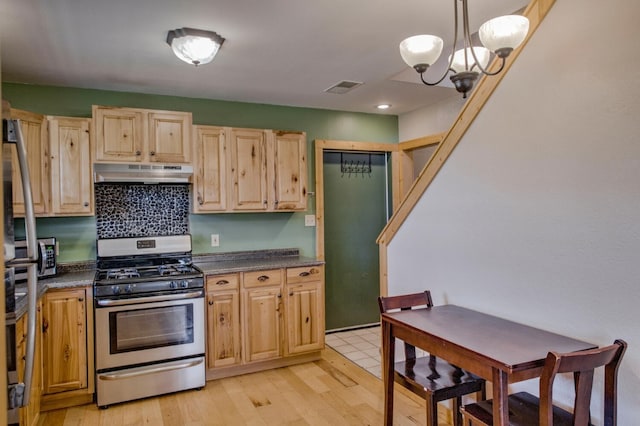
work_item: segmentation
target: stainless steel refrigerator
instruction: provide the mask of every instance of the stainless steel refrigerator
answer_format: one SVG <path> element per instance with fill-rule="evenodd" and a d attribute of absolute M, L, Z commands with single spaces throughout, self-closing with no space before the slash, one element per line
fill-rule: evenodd
<path fill-rule="evenodd" d="M 4 217 L 4 255 L 5 277 L 6 309 L 5 315 L 6 321 L 8 389 L 8 424 L 19 424 L 19 408 L 28 404 L 31 391 L 34 362 L 36 326 L 37 280 L 37 261 L 35 220 L 25 141 L 22 134 L 19 120 L 3 119 L 3 144 L 2 148 L 4 197 L 3 201 Z M 17 369 L 15 325 L 16 321 L 15 302 L 15 285 L 14 270 L 16 266 L 27 267 L 27 327 L 25 368 L 22 382 L 18 382 L 19 375 Z M 27 244 L 27 258 L 15 258 L 12 186 L 12 152 L 16 152 L 19 166 L 19 174 L 22 185 L 25 205 L 25 232 Z"/>

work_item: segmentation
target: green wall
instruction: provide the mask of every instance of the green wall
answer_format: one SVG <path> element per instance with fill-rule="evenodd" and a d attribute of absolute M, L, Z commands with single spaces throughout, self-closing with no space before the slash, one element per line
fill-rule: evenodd
<path fill-rule="evenodd" d="M 305 131 L 307 135 L 309 167 L 308 190 L 315 191 L 313 143 L 314 139 L 325 139 L 398 143 L 398 124 L 396 116 L 235 102 L 111 91 L 4 83 L 2 87 L 3 98 L 9 101 L 12 107 L 49 115 L 91 117 L 91 105 L 103 105 L 184 111 L 192 111 L 194 124 Z M 263 249 L 297 247 L 304 256 L 315 256 L 315 227 L 304 227 L 304 215 L 315 213 L 315 197 L 309 197 L 308 211 L 296 213 L 250 213 L 191 215 L 190 222 L 194 253 L 205 253 Z M 61 250 L 60 262 L 88 260 L 95 260 L 95 220 L 91 218 L 42 218 L 37 220 L 39 237 L 59 236 Z M 220 247 L 210 248 L 210 236 L 213 232 L 220 235 Z"/>

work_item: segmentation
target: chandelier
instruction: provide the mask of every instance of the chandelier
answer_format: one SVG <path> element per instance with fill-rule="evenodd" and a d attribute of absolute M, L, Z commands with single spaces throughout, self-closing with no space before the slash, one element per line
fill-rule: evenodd
<path fill-rule="evenodd" d="M 467 98 L 467 93 L 472 89 L 480 73 L 488 75 L 495 75 L 501 72 L 510 53 L 525 40 L 529 27 L 529 22 L 526 17 L 518 15 L 509 15 L 494 18 L 486 22 L 480 27 L 478 34 L 483 47 L 472 45 L 469 27 L 467 0 L 461 0 L 462 6 L 463 47 L 449 55 L 447 68 L 440 79 L 432 83 L 425 80 L 424 75 L 428 68 L 436 62 L 443 50 L 443 41 L 440 37 L 432 35 L 418 35 L 407 38 L 399 44 L 400 53 L 404 61 L 418 72 L 423 83 L 429 86 L 437 85 L 446 77 L 450 70 L 453 74 L 449 76 L 457 91 L 463 94 L 463 98 Z M 458 9 L 457 0 L 453 0 L 454 10 L 454 40 L 452 50 L 456 48 L 458 40 Z M 492 53 L 502 60 L 499 69 L 493 72 L 488 71 L 487 67 Z"/>
<path fill-rule="evenodd" d="M 166 41 L 171 47 L 175 55 L 180 59 L 196 66 L 206 64 L 212 61 L 225 40 L 215 32 L 190 28 L 182 28 L 169 31 L 167 37 Z"/>

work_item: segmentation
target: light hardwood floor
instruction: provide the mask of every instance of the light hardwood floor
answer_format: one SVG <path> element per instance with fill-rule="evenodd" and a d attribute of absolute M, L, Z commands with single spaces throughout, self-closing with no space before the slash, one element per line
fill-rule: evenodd
<path fill-rule="evenodd" d="M 42 413 L 38 425 L 103 425 L 107 426 L 134 425 L 172 426 L 223 425 L 381 425 L 383 420 L 383 388 L 381 380 L 328 347 L 323 352 L 322 359 L 315 362 L 235 377 L 210 381 L 202 391 L 188 391 L 116 405 L 104 410 L 98 409 L 95 404 Z M 423 425 L 425 421 L 425 402 L 396 386 L 394 425 Z M 441 425 L 447 425 L 447 410 L 442 407 L 439 411 Z"/>

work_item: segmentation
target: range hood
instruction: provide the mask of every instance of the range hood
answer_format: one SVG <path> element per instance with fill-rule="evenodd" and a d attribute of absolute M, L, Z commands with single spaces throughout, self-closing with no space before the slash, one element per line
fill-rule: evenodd
<path fill-rule="evenodd" d="M 149 184 L 172 183 L 190 183 L 193 173 L 193 167 L 189 165 L 155 164 L 134 164 L 96 163 L 94 166 L 94 183 L 140 183 Z"/>

